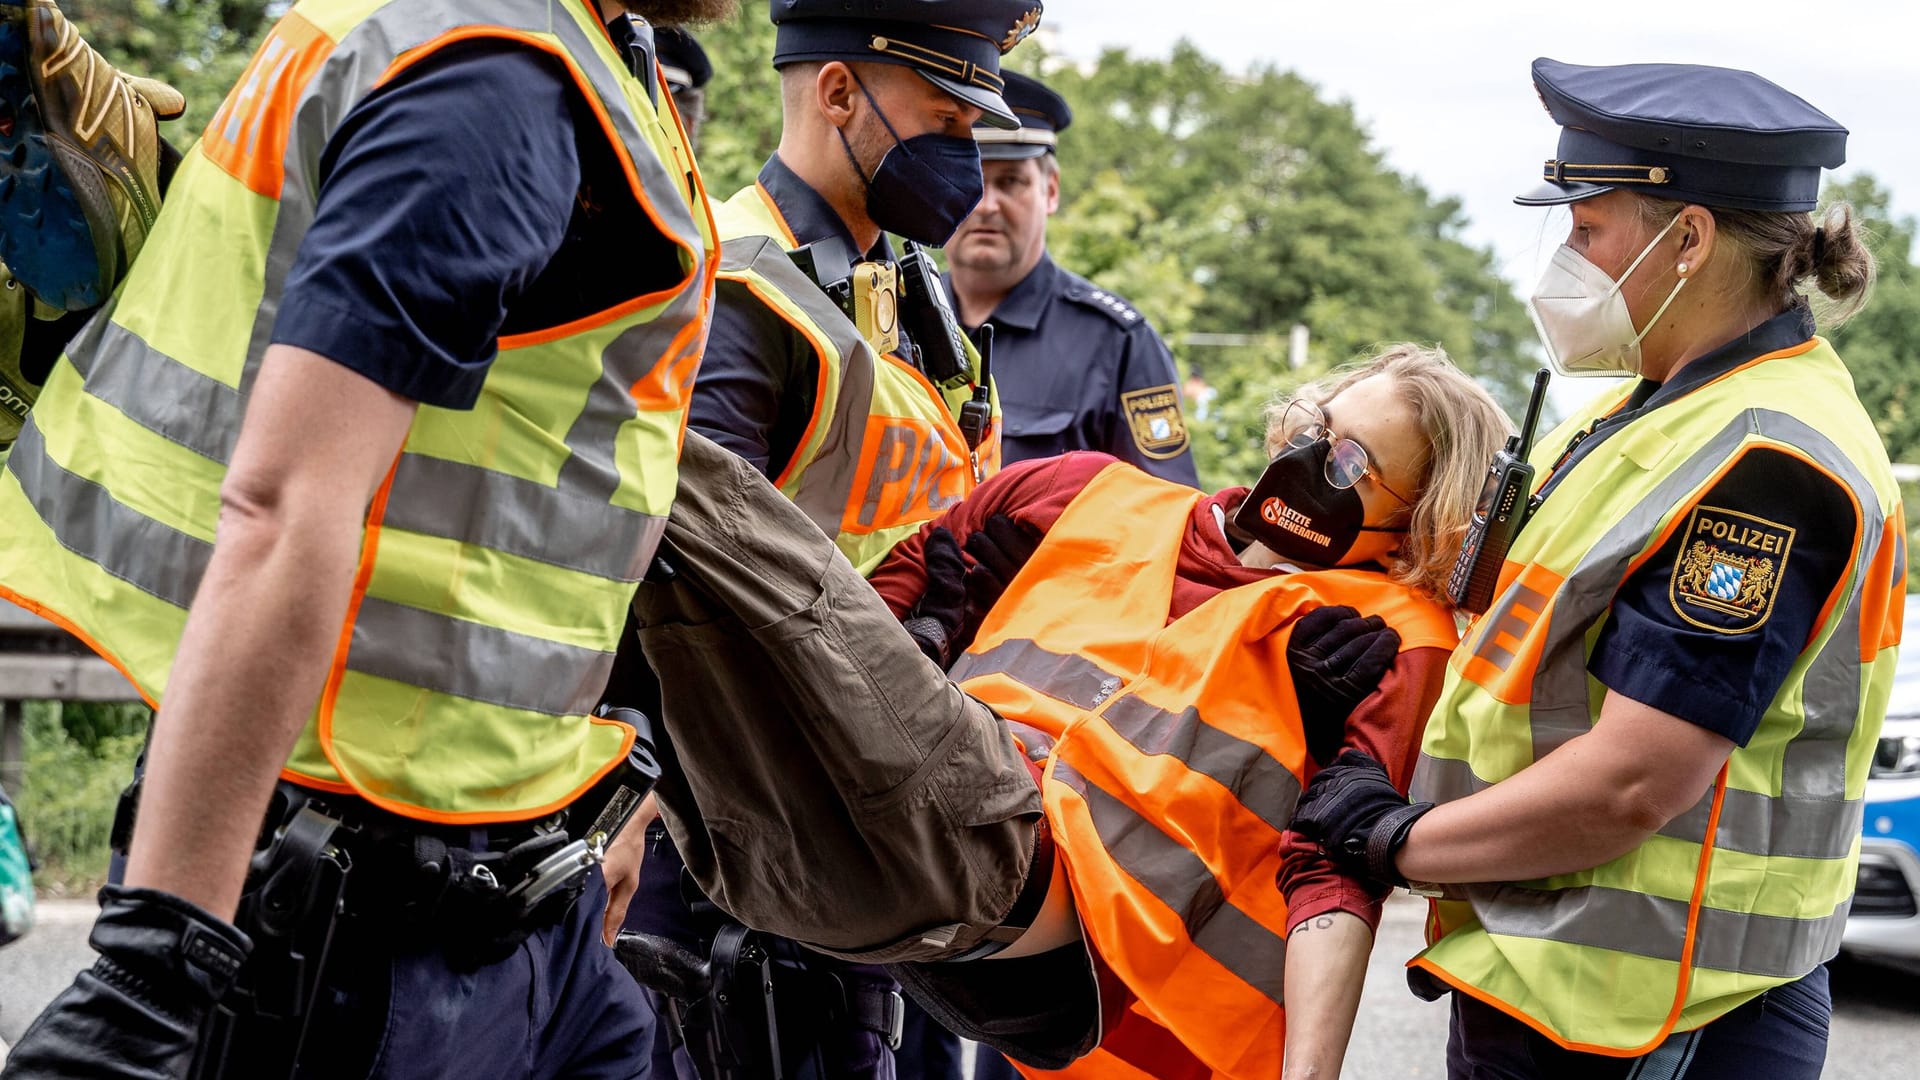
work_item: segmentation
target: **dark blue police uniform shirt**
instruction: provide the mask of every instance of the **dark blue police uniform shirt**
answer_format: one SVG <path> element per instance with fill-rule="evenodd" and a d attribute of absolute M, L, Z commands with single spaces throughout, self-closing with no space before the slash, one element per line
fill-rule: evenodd
<path fill-rule="evenodd" d="M 356 104 L 330 138 L 321 157 L 316 215 L 295 256 L 270 340 L 323 354 L 404 397 L 432 406 L 471 408 L 503 335 L 545 329 L 592 314 L 682 277 L 677 253 L 634 200 L 577 86 L 556 58 L 511 42 L 482 40 L 448 46 Z"/>
<path fill-rule="evenodd" d="M 1835 478 L 1795 456 L 1758 446 L 1745 452 L 1707 489 L 1678 511 L 1680 526 L 1621 584 L 1589 660 L 1589 672 L 1609 689 L 1746 745 L 1813 633 L 1819 616 L 1850 570 L 1858 513 L 1849 494 Z M 1642 380 L 1621 410 L 1581 441 L 1556 476 L 1631 419 L 1668 404 L 1750 360 L 1806 342 L 1815 332 L 1810 312 L 1799 306 L 1764 323 L 1751 333 L 1691 362 L 1663 385 Z"/>
<path fill-rule="evenodd" d="M 689 408 L 689 427 L 748 461 L 768 477 L 777 479 L 791 461 L 805 435 L 814 411 L 820 359 L 812 344 L 798 330 L 738 282 L 717 281 L 711 331 Z M 849 253 L 859 249 L 835 209 L 775 155 L 762 167 L 757 180 L 781 214 L 800 247 L 838 236 Z M 885 263 L 896 259 L 884 234 L 864 258 Z"/>
<path fill-rule="evenodd" d="M 1038 264 L 999 304 L 987 320 L 993 327 L 992 374 L 1004 416 L 1003 461 L 1010 463 L 1083 449 L 1107 453 L 1159 476 L 1190 485 L 1198 485 L 1174 362 L 1165 343 L 1144 317 L 1127 302 L 1058 265 L 1044 252 Z M 944 280 L 952 296 L 950 274 Z"/>

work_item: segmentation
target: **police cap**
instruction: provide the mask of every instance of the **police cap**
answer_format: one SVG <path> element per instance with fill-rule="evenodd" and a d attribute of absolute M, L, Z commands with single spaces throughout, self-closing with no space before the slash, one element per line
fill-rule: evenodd
<path fill-rule="evenodd" d="M 1057 133 L 1066 129 L 1072 122 L 1072 112 L 1065 99 L 1036 79 L 1014 72 L 1006 72 L 1004 97 L 1021 124 L 1018 129 L 1008 129 L 978 124 L 973 131 L 983 160 L 1012 160 L 1038 157 L 1055 149 Z"/>
<path fill-rule="evenodd" d="M 693 35 L 678 27 L 663 27 L 655 29 L 655 40 L 658 59 L 663 77 L 673 91 L 701 88 L 710 80 L 713 72 L 712 66 L 704 50 Z"/>
<path fill-rule="evenodd" d="M 1534 84 L 1550 116 L 1563 127 L 1556 155 L 1545 162 L 1542 186 L 1515 198 L 1522 206 L 1572 203 L 1617 189 L 1702 205 L 1764 211 L 1808 211 L 1816 206 L 1821 170 L 1844 164 L 1847 129 L 1799 97 L 1752 72 L 1698 65 L 1652 64 L 1583 67 L 1541 57 L 1532 66 Z"/>
<path fill-rule="evenodd" d="M 1044 10 L 1041 0 L 770 0 L 770 16 L 777 27 L 774 66 L 810 61 L 880 62 L 908 66 L 960 101 L 983 110 L 987 123 L 1007 129 L 1020 126 L 1003 95 L 1004 85 L 999 58 L 1037 28 Z"/>

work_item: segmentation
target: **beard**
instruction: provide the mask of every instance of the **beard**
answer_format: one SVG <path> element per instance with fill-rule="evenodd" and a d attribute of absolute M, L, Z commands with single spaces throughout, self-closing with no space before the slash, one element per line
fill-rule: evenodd
<path fill-rule="evenodd" d="M 737 11 L 737 0 L 619 0 L 630 13 L 644 18 L 655 25 L 674 26 L 715 22 L 732 17 Z"/>
<path fill-rule="evenodd" d="M 848 165 L 853 191 L 864 196 L 870 180 L 877 172 L 883 159 L 896 145 L 895 139 L 871 108 L 863 109 L 847 138 L 847 151 Z"/>

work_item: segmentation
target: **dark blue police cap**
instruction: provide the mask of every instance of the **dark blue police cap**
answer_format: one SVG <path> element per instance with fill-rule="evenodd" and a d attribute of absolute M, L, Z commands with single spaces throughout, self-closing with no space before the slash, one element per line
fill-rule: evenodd
<path fill-rule="evenodd" d="M 1005 85 L 1000 69 L 1000 57 L 1037 28 L 1043 12 L 1042 0 L 770 0 L 770 16 L 777 27 L 774 66 L 807 61 L 881 62 L 908 66 L 960 101 L 984 110 L 986 122 L 1002 128 L 1018 128 L 1019 122 L 1002 96 Z"/>
<path fill-rule="evenodd" d="M 662 75 L 673 91 L 704 87 L 713 74 L 712 65 L 705 52 L 693 35 L 678 27 L 662 27 L 655 30 L 656 51 Z"/>
<path fill-rule="evenodd" d="M 1016 72 L 1006 72 L 1004 97 L 1021 123 L 1018 129 L 1008 129 L 980 124 L 973 127 L 982 160 L 1011 160 L 1036 158 L 1055 149 L 1057 133 L 1066 129 L 1072 123 L 1072 112 L 1065 99 L 1036 79 Z"/>
<path fill-rule="evenodd" d="M 1816 206 L 1821 170 L 1844 164 L 1847 129 L 1799 97 L 1751 72 L 1707 66 L 1670 64 L 1581 66 L 1540 58 L 1532 66 L 1534 84 L 1550 116 L 1563 127 L 1556 156 L 1545 163 L 1542 186 L 1514 199 L 1522 205 L 1554 205 L 1574 202 L 1617 189 L 1702 205 L 1764 211 L 1808 211 Z"/>

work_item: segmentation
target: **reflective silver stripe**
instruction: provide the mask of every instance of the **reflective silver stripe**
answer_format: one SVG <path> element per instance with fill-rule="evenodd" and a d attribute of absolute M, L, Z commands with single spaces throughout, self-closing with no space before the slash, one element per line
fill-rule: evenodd
<path fill-rule="evenodd" d="M 1278 832 L 1285 830 L 1301 795 L 1300 783 L 1287 766 L 1258 745 L 1208 724 L 1195 707 L 1177 713 L 1157 707 L 1134 695 L 1115 701 L 1102 715 L 1111 727 L 1143 754 L 1172 756 L 1194 771 L 1209 776 L 1233 793 L 1241 804 Z"/>
<path fill-rule="evenodd" d="M 1431 756 L 1423 751 L 1419 756 L 1410 786 L 1411 800 L 1441 803 L 1462 799 L 1492 786 L 1492 782 L 1479 777 L 1473 771 L 1470 763 L 1462 759 Z"/>
<path fill-rule="evenodd" d="M 1689 904 L 1685 901 L 1594 885 L 1558 890 L 1542 890 L 1513 885 L 1479 885 L 1467 887 L 1482 925 L 1489 933 L 1549 940 L 1677 962 L 1682 958 Z M 1698 915 L 1692 966 L 1772 978 L 1797 979 L 1837 953 L 1849 903 L 1844 899 L 1831 914 L 1809 919 L 1747 914 L 1703 906 Z"/>
<path fill-rule="evenodd" d="M 1553 606 L 1529 709 L 1535 760 L 1590 728 L 1585 649 L 1586 632 L 1604 615 L 1631 560 L 1640 554 L 1663 518 L 1723 466 L 1748 435 L 1758 435 L 1799 449 L 1843 479 L 1860 503 L 1863 531 L 1850 580 L 1854 594 L 1833 634 L 1813 657 L 1803 687 L 1804 729 L 1788 746 L 1782 778 L 1782 795 L 1827 801 L 1833 806 L 1830 824 L 1845 823 L 1845 743 L 1857 718 L 1859 703 L 1858 624 L 1861 580 L 1876 550 L 1884 515 L 1872 485 L 1830 439 L 1796 418 L 1773 410 L 1749 409 L 1739 414 L 1666 478 L 1592 547 L 1563 585 Z M 1734 835 L 1728 847 L 1740 851 L 1772 843 L 1777 823 L 1781 843 L 1792 849 L 1832 851 L 1832 845 L 1819 846 L 1784 822 L 1795 817 L 1812 829 L 1814 818 L 1775 808 L 1764 821 L 1739 820 L 1753 806 L 1738 800 L 1723 811 L 1720 827 Z"/>
<path fill-rule="evenodd" d="M 1760 793 L 1728 787 L 1713 844 L 1716 848 L 1756 855 L 1825 859 L 1846 859 L 1860 833 L 1863 814 L 1863 801 L 1788 795 L 1776 798 Z M 1701 801 L 1659 829 L 1660 835 L 1703 844 L 1712 802 L 1711 791 Z"/>
<path fill-rule="evenodd" d="M 613 653 L 581 648 L 366 596 L 355 620 L 348 662 L 351 670 L 435 692 L 505 707 L 558 716 L 585 716 L 597 704 L 611 669 Z"/>
<path fill-rule="evenodd" d="M 1829 640 L 1813 657 L 1802 684 L 1803 729 L 1786 747 L 1782 783 L 1783 795 L 1832 800 L 1845 799 L 1847 745 L 1858 719 L 1861 705 L 1860 620 L 1866 580 L 1877 552 L 1886 518 L 1877 493 L 1860 469 L 1824 434 L 1795 417 L 1783 413 L 1760 412 L 1756 430 L 1799 447 L 1845 482 L 1860 505 L 1862 538 L 1847 586 L 1851 595 Z M 1849 833 L 1859 833 L 1857 818 Z"/>
<path fill-rule="evenodd" d="M 1052 776 L 1083 796 L 1101 844 L 1117 866 L 1180 917 L 1193 944 L 1249 986 L 1276 1003 L 1282 1003 L 1285 939 L 1232 905 L 1205 863 L 1200 857 L 1108 793 L 1089 782 L 1067 762 L 1056 757 Z"/>
<path fill-rule="evenodd" d="M 47 455 L 43 437 L 31 419 L 21 432 L 7 464 L 41 518 L 64 548 L 99 565 L 105 572 L 165 602 L 184 609 L 189 605 L 211 556 L 212 546 L 147 516 L 115 500 L 107 489 L 58 465 Z"/>
<path fill-rule="evenodd" d="M 1136 696 L 1117 700 L 1103 715 L 1110 728 L 1143 754 L 1173 756 L 1190 769 L 1213 778 L 1229 790 L 1250 811 L 1278 831 L 1284 831 L 1301 794 L 1299 782 L 1290 769 L 1260 746 L 1209 724 L 1193 706 L 1178 712 L 1164 709 Z M 1125 681 L 1082 656 L 1052 652 L 1028 639 L 1011 639 L 980 653 L 965 653 L 949 674 L 955 682 L 992 673 L 1002 674 L 1031 689 L 1083 710 L 1097 710 Z"/>
<path fill-rule="evenodd" d="M 665 527 L 664 519 L 616 507 L 563 489 L 550 488 L 533 481 L 461 463 L 407 453 L 397 466 L 383 525 L 457 540 L 549 564 L 620 581 L 638 581 Z M 493 507 L 489 515 L 468 522 L 473 507 Z"/>
<path fill-rule="evenodd" d="M 776 240 L 764 235 L 749 235 L 723 241 L 720 272 L 754 277 L 795 305 L 839 355 L 819 357 L 821 364 L 838 364 L 839 384 L 834 403 L 815 402 L 815 409 L 832 408 L 828 429 L 800 474 L 791 498 L 828 537 L 839 536 L 857 472 L 864 455 L 864 438 L 872 407 L 878 360 L 851 320 L 791 259 Z M 763 304 L 761 299 L 743 295 L 745 284 L 722 281 L 717 286 L 716 303 Z"/>
<path fill-rule="evenodd" d="M 240 392 L 163 354 L 131 331 L 103 316 L 90 321 L 69 346 L 69 357 L 84 378 L 86 392 L 112 406 L 145 429 L 223 465 L 229 462 L 244 410 Z M 95 361 L 103 354 L 111 358 L 103 364 Z"/>
<path fill-rule="evenodd" d="M 953 666 L 948 676 L 956 683 L 975 677 L 998 673 L 1041 693 L 1084 710 L 1095 710 L 1122 685 L 1123 679 L 1106 671 L 1085 657 L 1051 652 L 1029 639 L 1011 639 L 980 653 L 966 653 Z"/>
<path fill-rule="evenodd" d="M 1715 848 L 1757 855 L 1839 860 L 1848 856 L 1861 827 L 1863 802 L 1792 796 L 1775 797 L 1731 787 L 1725 792 L 1722 814 L 1715 837 Z M 1414 800 L 1441 802 L 1457 800 L 1492 786 L 1492 782 L 1476 776 L 1467 761 L 1435 757 L 1423 753 L 1416 766 L 1412 788 Z M 1713 798 L 1709 790 L 1700 801 L 1658 830 L 1661 836 L 1702 844 Z"/>
<path fill-rule="evenodd" d="M 1750 409 L 1739 414 L 1661 482 L 1591 548 L 1557 593 L 1535 677 L 1530 708 L 1535 761 L 1591 727 L 1584 643 L 1587 631 L 1605 614 L 1631 560 L 1641 553 L 1664 517 L 1723 466 L 1748 435 L 1759 435 L 1798 448 L 1844 479 L 1859 500 L 1866 530 L 1856 559 L 1855 582 L 1870 562 L 1883 519 L 1877 496 L 1857 467 L 1826 437 L 1792 416 L 1770 410 Z M 1858 711 L 1858 664 L 1838 630 L 1809 671 L 1807 700 L 1809 729 L 1801 736 L 1819 744 L 1852 727 Z M 1785 793 L 1837 796 L 1844 791 L 1844 734 L 1839 735 L 1838 758 L 1824 746 L 1789 752 L 1789 768 L 1782 781 Z M 1824 700 L 1816 700 L 1813 683 L 1818 676 Z"/>

